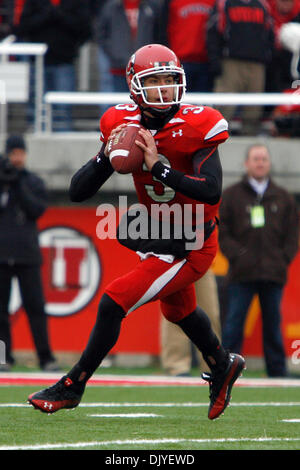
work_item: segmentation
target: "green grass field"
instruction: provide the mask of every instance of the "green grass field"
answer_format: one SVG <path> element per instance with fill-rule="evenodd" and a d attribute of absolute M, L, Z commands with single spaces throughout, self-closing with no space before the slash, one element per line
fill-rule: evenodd
<path fill-rule="evenodd" d="M 0 450 L 48 450 L 63 449 L 96 450 L 255 450 L 300 450 L 300 386 L 295 387 L 246 387 L 238 386 L 233 389 L 231 405 L 222 417 L 213 422 L 207 419 L 208 393 L 207 386 L 88 386 L 80 406 L 74 410 L 62 410 L 52 415 L 48 415 L 34 409 L 25 402 L 29 394 L 44 387 L 36 386 L 0 386 Z"/>

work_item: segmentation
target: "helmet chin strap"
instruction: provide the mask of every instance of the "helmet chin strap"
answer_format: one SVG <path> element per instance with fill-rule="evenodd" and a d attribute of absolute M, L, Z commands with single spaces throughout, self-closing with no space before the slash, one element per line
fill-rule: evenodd
<path fill-rule="evenodd" d="M 142 113 L 146 112 L 145 111 L 151 114 L 151 116 L 156 117 L 162 117 L 166 114 L 172 109 L 174 105 L 170 105 L 169 107 L 162 109 L 156 108 L 148 105 L 144 106 L 138 103 L 139 102 L 135 99 L 134 98 L 132 94 L 130 94 L 130 98 L 137 104 Z"/>
<path fill-rule="evenodd" d="M 163 109 L 159 110 L 158 108 L 149 107 L 145 107 L 139 106 L 142 114 L 142 120 L 147 128 L 158 129 L 162 127 L 175 115 L 179 108 L 179 104 L 174 104 L 167 108 L 168 109 Z M 150 115 L 144 114 L 146 110 Z"/>
<path fill-rule="evenodd" d="M 144 107 L 141 106 L 142 113 L 143 112 L 148 111 L 153 117 L 162 117 L 170 112 L 172 106 L 167 107 L 162 109 L 153 107 L 152 106 Z"/>
<path fill-rule="evenodd" d="M 144 120 L 147 120 L 147 115 L 145 115 L 145 112 L 147 112 L 151 115 L 150 120 L 152 116 L 152 118 L 161 119 L 165 121 L 165 122 L 172 118 L 172 116 L 176 113 L 179 108 L 179 104 L 174 104 L 169 106 L 169 107 L 162 109 L 157 108 L 159 107 L 149 106 L 144 106 L 138 103 L 134 98 L 132 94 L 130 94 L 130 98 L 137 104 L 144 118 Z"/>

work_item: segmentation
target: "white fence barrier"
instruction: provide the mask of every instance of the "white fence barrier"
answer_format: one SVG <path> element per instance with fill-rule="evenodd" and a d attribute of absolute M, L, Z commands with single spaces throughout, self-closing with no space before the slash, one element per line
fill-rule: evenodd
<path fill-rule="evenodd" d="M 185 99 L 185 103 L 200 105 L 220 106 L 227 105 L 237 105 L 250 106 L 259 105 L 263 106 L 290 105 L 300 105 L 300 88 L 295 87 L 295 93 L 187 93 Z M 130 100 L 129 93 L 109 93 L 87 92 L 47 92 L 44 97 L 46 113 L 46 131 L 51 133 L 53 120 L 52 109 L 53 105 L 57 104 L 74 105 L 99 105 L 110 104 L 112 105 L 121 103 L 134 105 L 134 102 Z M 299 87 L 300 81 L 293 82 Z"/>
<path fill-rule="evenodd" d="M 5 41 L 0 42 L 0 80 L 2 84 L 1 91 L 1 111 L 0 134 L 5 136 L 7 125 L 7 103 L 9 102 L 24 101 L 24 93 L 28 94 L 28 90 L 23 90 L 22 100 L 20 97 L 20 82 L 16 81 L 13 83 L 10 77 L 14 75 L 14 70 L 12 70 L 16 65 L 16 63 L 10 63 L 8 59 L 9 56 L 33 56 L 35 60 L 35 117 L 34 126 L 35 132 L 40 132 L 42 128 L 43 98 L 44 90 L 44 56 L 48 47 L 46 44 L 36 43 L 15 43 L 3 40 Z M 26 87 L 26 72 L 24 68 L 23 73 L 23 80 L 21 86 Z M 1 64 L 3 73 L 1 77 Z"/>

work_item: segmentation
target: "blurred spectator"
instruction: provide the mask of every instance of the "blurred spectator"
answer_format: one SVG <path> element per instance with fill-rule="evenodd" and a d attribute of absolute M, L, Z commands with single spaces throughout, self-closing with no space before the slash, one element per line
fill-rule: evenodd
<path fill-rule="evenodd" d="M 279 31 L 279 40 L 283 48 L 284 48 L 291 52 L 292 56 L 289 69 L 291 76 L 293 80 L 298 80 L 296 83 L 292 83 L 292 88 L 295 88 L 299 86 L 299 81 L 300 76 L 299 69 L 300 45 L 300 15 L 298 15 L 293 22 L 286 23 L 282 25 Z"/>
<path fill-rule="evenodd" d="M 286 73 L 289 78 L 289 82 L 286 83 L 287 89 L 279 90 L 285 93 L 294 93 L 299 95 L 300 89 L 300 71 L 299 67 L 300 47 L 300 13 L 297 16 L 293 18 L 293 22 L 284 23 L 280 27 L 277 34 L 278 42 L 282 47 L 282 54 L 287 53 L 289 60 L 286 66 Z M 272 116 L 271 117 L 276 126 L 277 135 L 283 135 L 286 137 L 300 137 L 300 104 L 283 104 L 273 108 Z"/>
<path fill-rule="evenodd" d="M 287 273 L 288 267 L 298 250 L 299 222 L 295 201 L 287 191 L 274 183 L 270 176 L 271 162 L 268 150 L 264 145 L 254 144 L 248 151 L 245 162 L 246 174 L 243 179 L 223 192 L 223 198 L 220 208 L 220 225 L 219 234 L 220 248 L 229 261 L 228 307 L 223 332 L 223 346 L 235 352 L 239 352 L 242 348 L 243 338 L 243 329 L 249 306 L 254 295 L 258 294 L 261 308 L 263 327 L 263 346 L 267 372 L 268 376 L 283 376 L 287 374 L 283 340 L 280 326 L 281 320 L 280 308 L 283 289 L 287 279 Z"/>
<path fill-rule="evenodd" d="M 164 35 L 163 42 L 174 51 L 179 58 L 185 71 L 189 92 L 211 92 L 213 87 L 213 77 L 209 69 L 206 42 L 206 28 L 208 19 L 212 11 L 216 0 L 162 0 L 162 10 L 161 17 L 164 24 Z"/>
<path fill-rule="evenodd" d="M 277 135 L 280 135 L 286 137 L 300 137 L 300 105 L 285 104 L 287 105 L 280 105 L 275 108 L 272 114 L 272 118 L 274 122 L 277 131 Z M 295 93 L 296 89 L 289 89 L 284 91 L 284 93 Z"/>
<path fill-rule="evenodd" d="M 7 0 L 0 0 L 0 41 L 2 40 L 11 33 L 11 25 L 12 17 L 11 19 L 9 8 L 8 10 Z"/>
<path fill-rule="evenodd" d="M 214 91 L 219 92 L 246 93 L 265 92 L 265 75 L 266 65 L 271 61 L 274 41 L 274 37 L 271 18 L 267 6 L 263 1 L 257 0 L 242 1 L 238 0 L 217 0 L 208 24 L 207 39 L 207 47 L 211 70 L 216 79 Z M 259 131 L 259 121 L 261 113 L 261 106 L 247 106 L 242 110 L 243 134 L 256 135 Z M 225 117 L 229 122 L 233 117 L 237 106 L 227 106 L 221 109 Z"/>
<path fill-rule="evenodd" d="M 59 369 L 49 346 L 46 314 L 44 308 L 44 301 L 40 269 L 42 259 L 39 246 L 36 220 L 46 211 L 47 197 L 44 182 L 36 175 L 25 168 L 27 154 L 25 143 L 21 136 L 10 136 L 6 143 L 5 157 L 0 159 L 0 339 L 5 342 L 6 352 L 6 364 L 1 365 L 1 370 L 9 370 L 14 363 L 10 330 L 9 311 L 9 302 L 13 276 L 18 279 L 23 306 L 26 312 L 37 352 L 40 366 L 43 370 L 51 371 Z"/>
<path fill-rule="evenodd" d="M 110 61 L 110 70 L 112 74 L 114 92 L 128 92 L 128 88 L 125 76 L 125 72 L 129 57 L 139 48 L 150 43 L 161 43 L 160 14 L 160 0 L 107 0 L 104 6 L 100 11 L 98 27 L 98 41 L 99 45 Z"/>
<path fill-rule="evenodd" d="M 22 13 L 26 0 L 8 0 L 8 1 L 11 5 L 12 3 L 14 4 L 13 19 L 13 23 L 14 25 L 19 24 L 19 23 Z"/>
<path fill-rule="evenodd" d="M 192 349 L 192 344 L 178 325 L 167 320 L 162 315 L 161 322 L 161 364 L 164 371 L 168 374 L 174 376 L 186 376 L 190 375 L 193 360 Z M 217 285 L 213 271 L 209 270 L 204 276 L 195 283 L 195 287 L 197 303 L 206 313 L 211 321 L 212 327 L 219 339 L 221 338 L 221 331 L 219 305 Z M 196 358 L 199 364 L 201 372 L 210 372 L 209 366 L 205 362 L 201 353 L 195 349 Z"/>
<path fill-rule="evenodd" d="M 22 11 L 24 4 L 26 0 L 0 0 L 0 40 L 2 40 L 6 37 L 14 32 L 14 27 L 19 21 Z"/>
<path fill-rule="evenodd" d="M 13 42 L 17 40 L 17 29 L 24 6 L 26 0 L 0 0 L 0 41 L 6 39 L 4 38 L 9 37 L 9 42 Z M 24 60 L 24 56 L 12 56 L 12 60 L 17 61 Z"/>
<path fill-rule="evenodd" d="M 26 0 L 20 20 L 19 25 L 16 31 L 19 40 L 32 42 L 45 43 L 49 46 L 45 58 L 45 92 L 52 91 L 75 91 L 76 87 L 76 79 L 74 62 L 78 55 L 80 46 L 91 37 L 91 19 L 89 2 L 78 0 Z M 63 131 L 68 131 L 72 130 L 72 107 L 69 105 L 55 105 L 53 108 L 57 126 L 54 130 Z M 33 121 L 33 105 L 31 102 L 31 113 L 30 120 Z"/>
<path fill-rule="evenodd" d="M 102 15 L 102 11 L 104 6 L 109 0 L 103 0 L 99 6 L 97 13 L 97 17 L 98 19 L 95 24 L 95 37 L 98 47 L 98 58 L 97 63 L 98 61 L 99 81 L 99 91 L 105 93 L 110 93 L 114 92 L 113 76 L 111 72 L 110 61 L 109 57 L 105 51 L 102 45 L 98 39 L 98 33 L 97 28 Z M 100 105 L 100 114 L 102 115 L 110 106 L 110 104 Z"/>
<path fill-rule="evenodd" d="M 300 0 L 268 0 L 270 7 L 270 12 L 274 22 L 275 46 L 271 63 L 268 64 L 266 78 L 266 92 L 280 92 L 291 87 L 293 79 L 291 72 L 292 51 L 282 45 L 280 38 L 280 29 L 285 24 L 294 21 L 300 21 Z"/>

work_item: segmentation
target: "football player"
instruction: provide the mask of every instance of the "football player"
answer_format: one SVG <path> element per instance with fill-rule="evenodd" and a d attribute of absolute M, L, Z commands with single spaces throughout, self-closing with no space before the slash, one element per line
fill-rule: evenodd
<path fill-rule="evenodd" d="M 80 202 L 94 195 L 114 171 L 109 160 L 109 143 L 123 126 L 131 122 L 139 122 L 145 127 L 139 131 L 145 142 L 138 144 L 144 152 L 144 167 L 132 174 L 140 203 L 150 211 L 154 204 L 179 205 L 184 213 L 187 207 L 192 212 L 191 225 L 195 224 L 198 206 L 204 207 L 203 244 L 187 250 L 186 238 L 176 239 L 172 230 L 169 239 L 151 238 L 136 241 L 126 240 L 121 242 L 138 252 L 142 259 L 133 270 L 112 282 L 107 286 L 99 304 L 98 315 L 87 345 L 78 363 L 53 386 L 29 396 L 28 400 L 36 408 L 49 413 L 65 408 L 74 408 L 79 404 L 87 382 L 117 341 L 122 321 L 128 314 L 147 302 L 160 301 L 162 314 L 170 321 L 177 323 L 200 351 L 211 370 L 211 374 L 204 375 L 210 386 L 210 401 L 208 417 L 214 419 L 221 415 L 229 402 L 231 389 L 245 366 L 245 361 L 241 356 L 225 351 L 213 331 L 209 319 L 203 310 L 196 305 L 194 284 L 209 268 L 217 252 L 216 216 L 220 202 L 222 187 L 222 171 L 217 146 L 228 139 L 228 124 L 218 111 L 208 107 L 182 104 L 185 92 L 185 74 L 177 57 L 169 48 L 154 43 L 141 48 L 130 58 L 127 68 L 127 80 L 133 104 L 120 104 L 107 110 L 100 120 L 102 147 L 97 156 L 86 163 L 72 178 L 70 189 L 71 200 Z"/>

